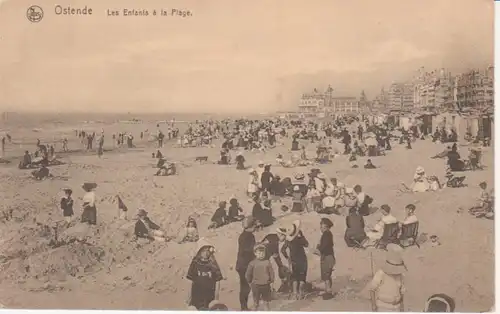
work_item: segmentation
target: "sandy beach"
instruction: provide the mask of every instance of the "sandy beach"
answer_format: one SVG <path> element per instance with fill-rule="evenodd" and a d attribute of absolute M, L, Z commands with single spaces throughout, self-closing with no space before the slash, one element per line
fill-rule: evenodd
<path fill-rule="evenodd" d="M 13 220 L 2 222 L 0 248 L 1 303 L 9 308 L 64 309 L 186 309 L 185 301 L 190 282 L 184 276 L 197 247 L 195 243 L 132 242 L 135 212 L 142 205 L 169 236 L 178 236 L 190 215 L 196 215 L 201 236 L 215 245 L 217 258 L 225 279 L 221 283 L 221 299 L 231 309 L 238 309 L 238 277 L 234 269 L 240 224 L 234 223 L 217 230 L 207 230 L 210 218 L 220 201 L 236 195 L 247 215 L 251 213 L 251 206 L 246 197 L 247 171 L 236 171 L 234 165 L 224 166 L 213 164 L 219 157 L 220 141 L 214 141 L 214 147 L 176 148 L 172 140 L 161 150 L 166 159 L 177 162 L 179 174 L 167 177 L 154 177 L 156 160 L 151 158 L 155 143 L 139 139 L 139 133 L 146 129 L 155 130 L 155 123 L 123 124 L 86 125 L 87 130 L 105 131 L 105 152 L 103 157 L 84 152 L 74 133 L 82 125 L 66 125 L 40 131 L 24 128 L 11 129 L 14 144 L 8 144 L 4 158 L 13 162 L 0 165 L 0 179 L 3 189 L 2 211 L 13 209 Z M 467 213 L 479 193 L 478 182 L 485 181 L 493 188 L 493 147 L 483 149 L 484 171 L 466 171 L 468 187 L 456 189 L 448 188 L 435 192 L 417 193 L 402 193 L 397 190 L 402 181 L 410 185 L 416 166 L 423 166 L 428 174 L 443 177 L 445 160 L 429 158 L 442 150 L 444 145 L 417 139 L 411 151 L 398 144 L 384 157 L 371 157 L 378 170 L 350 169 L 346 155 L 335 158 L 331 164 L 316 166 L 324 173 L 350 186 L 361 184 L 365 192 L 374 198 L 375 205 L 390 204 L 397 219 L 404 219 L 404 206 L 410 203 L 416 204 L 421 234 L 439 236 L 442 245 L 434 248 L 428 243 L 404 249 L 404 258 L 407 265 L 405 306 L 408 311 L 421 311 L 427 298 L 434 293 L 446 293 L 456 299 L 458 312 L 487 311 L 494 303 L 494 221 L 475 218 Z M 381 263 L 384 252 L 376 249 L 356 250 L 347 247 L 344 241 L 345 217 L 331 215 L 337 263 L 334 273 L 333 289 L 338 293 L 334 300 L 324 301 L 318 298 L 297 301 L 274 300 L 272 310 L 315 311 L 370 311 L 370 300 L 359 292 L 371 278 L 370 254 L 376 266 Z M 81 216 L 81 198 L 84 192 L 80 187 L 83 182 L 97 182 L 98 224 L 93 229 L 74 221 L 69 229 L 57 227 L 59 238 L 87 237 L 90 244 L 70 243 L 54 248 L 49 245 L 54 229 L 63 218 L 58 204 L 62 187 L 72 187 L 75 201 L 75 221 Z M 18 159 L 25 149 L 33 150 L 38 137 L 44 142 L 57 141 L 68 137 L 70 150 L 81 150 L 74 153 L 56 153 L 65 164 L 49 168 L 54 178 L 38 182 L 31 179 L 28 171 L 17 169 Z M 300 219 L 306 236 L 312 245 L 317 245 L 320 237 L 318 226 L 321 215 L 314 213 L 281 213 L 278 202 L 272 206 L 278 221 L 274 225 L 255 234 L 258 241 L 281 225 Z M 300 169 L 286 169 L 274 165 L 278 152 L 288 157 L 291 139 L 285 137 L 284 144 L 266 153 L 246 152 L 247 164 L 253 166 L 260 160 L 273 164 L 272 172 L 282 177 L 289 176 Z M 113 149 L 111 135 L 118 130 L 132 132 L 137 140 L 135 149 Z M 309 281 L 320 288 L 319 258 L 310 250 L 309 255 Z M 119 220 L 117 206 L 113 199 L 118 193 L 130 210 L 128 221 Z M 367 224 L 373 224 L 381 215 L 377 213 L 366 218 Z M 195 162 L 195 156 L 209 156 L 209 163 Z M 307 153 L 314 157 L 314 144 L 310 144 Z M 459 149 L 464 155 L 468 147 L 459 145 Z M 299 170 L 308 173 L 311 167 L 304 167 Z M 360 157 L 359 164 L 363 163 L 367 157 Z"/>

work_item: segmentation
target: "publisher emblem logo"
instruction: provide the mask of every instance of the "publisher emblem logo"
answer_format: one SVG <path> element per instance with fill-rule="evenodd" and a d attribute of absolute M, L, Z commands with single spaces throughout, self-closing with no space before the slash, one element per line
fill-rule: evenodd
<path fill-rule="evenodd" d="M 34 6 L 30 6 L 27 11 L 27 18 L 30 22 L 35 23 L 40 22 L 42 19 L 44 15 L 44 13 L 41 7 L 36 5 L 32 5 Z"/>

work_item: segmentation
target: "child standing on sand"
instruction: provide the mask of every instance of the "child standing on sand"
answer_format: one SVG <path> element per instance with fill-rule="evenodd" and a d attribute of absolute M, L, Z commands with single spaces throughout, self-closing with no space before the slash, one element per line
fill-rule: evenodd
<path fill-rule="evenodd" d="M 215 300 L 219 299 L 220 282 L 223 278 L 222 274 L 214 255 L 215 251 L 215 247 L 202 239 L 199 243 L 199 248 L 197 253 L 193 259 L 188 270 L 186 278 L 192 282 L 189 292 L 187 300 L 188 305 L 196 307 L 199 310 L 208 310 L 211 302 Z"/>
<path fill-rule="evenodd" d="M 251 286 L 254 303 L 254 310 L 258 311 L 261 298 L 264 302 L 266 311 L 270 311 L 270 302 L 272 298 L 272 291 L 271 286 L 274 281 L 274 272 L 268 256 L 265 244 L 259 244 L 253 249 L 256 257 L 248 266 L 245 276 L 247 281 Z"/>
<path fill-rule="evenodd" d="M 73 207 L 73 199 L 71 198 L 72 192 L 72 190 L 68 188 L 64 188 L 66 189 L 63 189 L 65 196 L 61 198 L 60 204 L 61 210 L 62 208 L 64 218 L 66 222 L 66 223 L 70 224 L 71 218 L 74 214 Z"/>
<path fill-rule="evenodd" d="M 327 218 L 322 218 L 320 222 L 320 228 L 322 235 L 320 239 L 320 243 L 318 244 L 316 254 L 320 256 L 320 265 L 321 279 L 325 284 L 325 292 L 323 295 L 323 300 L 329 300 L 333 298 L 332 291 L 332 275 L 333 269 L 335 265 L 335 260 L 333 244 L 333 236 L 330 230 L 332 228 L 333 224 L 331 220 Z"/>

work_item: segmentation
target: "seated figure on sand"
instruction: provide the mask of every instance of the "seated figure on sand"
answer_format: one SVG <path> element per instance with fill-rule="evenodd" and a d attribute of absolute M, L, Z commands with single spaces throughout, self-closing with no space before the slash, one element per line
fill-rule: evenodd
<path fill-rule="evenodd" d="M 355 185 L 353 189 L 354 193 L 356 197 L 356 207 L 357 207 L 360 214 L 364 216 L 368 216 L 370 213 L 370 207 L 369 207 L 372 203 L 373 202 L 373 198 L 368 195 L 364 192 L 362 191 L 362 187 L 359 185 Z"/>
<path fill-rule="evenodd" d="M 236 164 L 236 169 L 239 170 L 244 170 L 245 168 L 245 159 L 242 153 L 243 152 L 238 152 L 235 158 Z"/>
<path fill-rule="evenodd" d="M 358 168 L 359 166 L 357 164 L 357 156 L 355 152 L 353 150 L 350 155 L 348 160 L 349 162 L 350 167 L 353 168 Z"/>
<path fill-rule="evenodd" d="M 252 211 L 252 216 L 255 222 L 255 226 L 259 228 L 265 227 L 269 226 L 273 224 L 275 220 L 272 213 L 271 202 L 270 200 L 265 200 L 261 205 L 261 200 L 257 197 L 254 198 L 254 203 Z"/>
<path fill-rule="evenodd" d="M 401 226 L 405 225 L 409 225 L 415 223 L 419 221 L 416 215 L 415 216 L 416 206 L 413 204 L 409 204 L 405 207 L 406 215 L 406 216 L 403 222 L 401 222 Z M 401 243 L 401 245 L 405 246 L 405 247 L 413 244 L 414 239 L 412 238 L 403 238 L 404 235 L 402 234 L 399 239 Z"/>
<path fill-rule="evenodd" d="M 322 208 L 320 212 L 326 214 L 347 215 L 348 209 L 351 207 L 356 205 L 356 196 L 351 188 L 346 189 L 342 183 L 337 183 L 336 179 L 332 177 L 332 181 L 335 182 L 333 188 L 327 188 L 325 191 L 325 195 L 322 200 Z"/>
<path fill-rule="evenodd" d="M 369 246 L 374 245 L 377 241 L 381 239 L 383 234 L 385 225 L 387 224 L 398 223 L 398 221 L 391 213 L 391 209 L 388 204 L 381 205 L 381 211 L 382 215 L 381 219 L 377 222 L 373 228 L 369 228 L 369 232 L 366 232 L 368 239 L 364 245 Z"/>
<path fill-rule="evenodd" d="M 220 152 L 220 158 L 218 162 L 216 162 L 220 165 L 228 165 L 229 163 L 229 161 L 228 150 L 224 149 L 223 148 Z"/>
<path fill-rule="evenodd" d="M 31 173 L 34 179 L 38 180 L 42 180 L 47 178 L 50 177 L 50 172 L 48 168 L 47 168 L 45 164 L 42 164 L 41 168 L 33 171 Z"/>
<path fill-rule="evenodd" d="M 218 207 L 214 213 L 211 219 L 211 222 L 208 228 L 211 229 L 215 229 L 223 226 L 229 223 L 229 222 L 226 210 L 226 205 L 227 205 L 226 201 L 220 201 Z"/>
<path fill-rule="evenodd" d="M 430 184 L 426 175 L 425 171 L 423 167 L 420 166 L 416 169 L 413 181 L 412 190 L 414 192 L 425 192 L 429 190 L 430 188 Z"/>
<path fill-rule="evenodd" d="M 364 229 L 365 228 L 365 224 L 363 216 L 359 214 L 356 207 L 351 207 L 349 210 L 349 214 L 346 218 L 346 226 L 345 235 L 344 239 L 348 247 L 362 247 L 362 243 L 366 240 L 367 236 Z"/>
<path fill-rule="evenodd" d="M 232 197 L 229 202 L 230 204 L 228 211 L 228 221 L 230 222 L 234 222 L 241 221 L 244 219 L 243 210 L 239 204 L 237 199 L 234 197 Z"/>
<path fill-rule="evenodd" d="M 364 166 L 364 169 L 376 169 L 376 166 L 372 163 L 371 159 L 367 159 L 367 160 Z"/>
<path fill-rule="evenodd" d="M 144 238 L 150 240 L 158 241 L 162 242 L 166 242 L 170 241 L 170 238 L 165 236 L 164 232 L 160 230 L 160 226 L 159 226 L 149 219 L 147 212 L 143 209 L 139 209 L 138 213 L 137 215 L 138 219 L 135 225 L 134 233 L 137 238 Z"/>
<path fill-rule="evenodd" d="M 29 155 L 29 151 L 25 151 L 23 158 L 20 162 L 18 168 L 21 169 L 27 169 L 31 167 L 32 159 L 30 153 Z"/>
<path fill-rule="evenodd" d="M 156 176 L 166 176 L 175 175 L 176 173 L 176 167 L 175 163 L 169 162 L 168 162 L 163 158 L 158 159 L 157 168 L 159 168 L 155 175 Z"/>
<path fill-rule="evenodd" d="M 463 183 L 466 178 L 466 176 L 455 176 L 451 170 L 449 169 L 448 168 L 445 176 L 446 180 L 446 186 L 449 187 L 454 188 L 465 187 L 465 184 Z"/>
<path fill-rule="evenodd" d="M 431 183 L 428 178 L 423 167 L 419 166 L 418 166 L 416 170 L 414 175 L 413 180 L 411 187 L 409 187 L 403 182 L 401 183 L 402 187 L 401 186 L 400 191 L 405 192 L 425 192 L 431 190 Z"/>
<path fill-rule="evenodd" d="M 477 200 L 478 203 L 468 210 L 469 212 L 477 218 L 481 218 L 494 219 L 494 195 L 492 191 L 491 193 L 487 191 L 487 183 L 483 181 L 479 185 L 480 189 L 480 194 Z"/>
<path fill-rule="evenodd" d="M 199 239 L 199 235 L 196 221 L 193 217 L 189 217 L 185 228 L 179 243 L 193 242 L 197 242 Z"/>

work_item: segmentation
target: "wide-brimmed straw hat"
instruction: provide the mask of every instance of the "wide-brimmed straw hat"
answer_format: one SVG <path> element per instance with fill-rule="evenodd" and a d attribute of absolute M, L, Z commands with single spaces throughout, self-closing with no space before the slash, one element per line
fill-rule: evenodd
<path fill-rule="evenodd" d="M 198 240 L 197 254 L 199 254 L 201 250 L 207 247 L 210 248 L 211 252 L 213 253 L 215 252 L 215 248 L 214 245 L 213 245 L 204 238 L 202 238 Z"/>
<path fill-rule="evenodd" d="M 400 275 L 406 272 L 407 270 L 406 266 L 402 257 L 400 253 L 394 250 L 391 250 L 387 251 L 385 263 L 383 264 L 382 269 L 386 274 L 391 275 Z"/>
<path fill-rule="evenodd" d="M 301 222 L 300 220 L 296 220 L 292 222 L 292 226 L 288 229 L 287 228 L 287 233 L 286 235 L 287 241 L 291 241 L 295 239 L 299 233 L 300 231 Z"/>
<path fill-rule="evenodd" d="M 416 173 L 419 174 L 425 173 L 425 169 L 421 166 L 418 166 L 416 169 Z"/>
<path fill-rule="evenodd" d="M 300 180 L 304 179 L 305 177 L 306 176 L 302 173 L 296 173 L 294 176 L 295 179 Z"/>
<path fill-rule="evenodd" d="M 251 174 L 255 172 L 256 170 L 252 168 L 250 168 L 249 170 L 248 168 L 248 173 Z"/>
<path fill-rule="evenodd" d="M 68 191 L 71 193 L 73 192 L 71 188 L 67 187 L 63 187 L 61 190 L 65 192 Z"/>
<path fill-rule="evenodd" d="M 259 167 L 261 165 L 264 165 L 264 163 L 261 159 L 258 163 Z"/>

